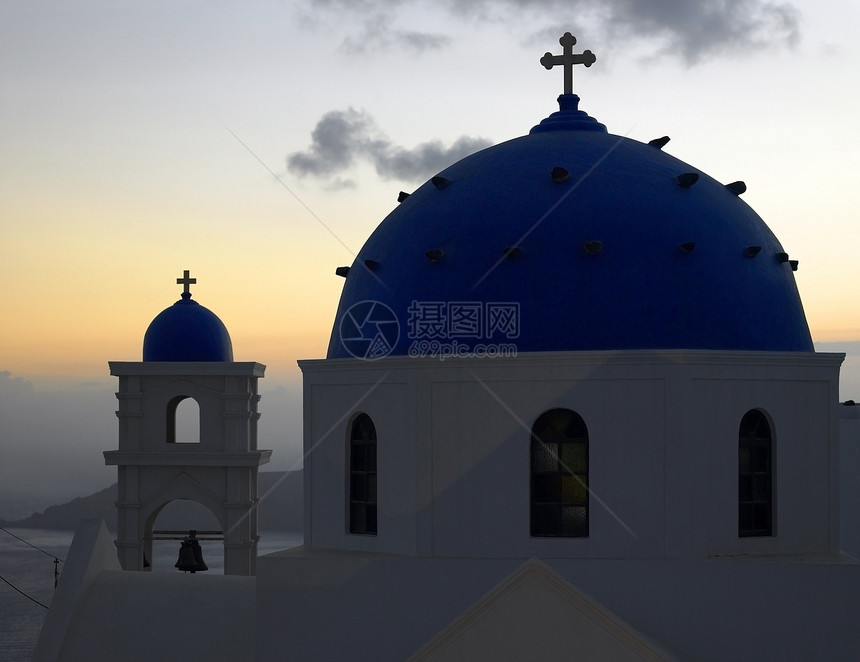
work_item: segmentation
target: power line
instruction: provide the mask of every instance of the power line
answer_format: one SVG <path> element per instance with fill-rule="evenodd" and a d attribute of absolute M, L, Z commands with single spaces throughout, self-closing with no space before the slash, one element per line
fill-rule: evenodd
<path fill-rule="evenodd" d="M 49 556 L 54 559 L 59 561 L 65 563 L 65 560 L 56 555 L 41 548 L 20 537 L 4 528 L 0 526 L 0 530 L 6 533 L 20 541 L 37 550 Z"/>
<path fill-rule="evenodd" d="M 49 609 L 49 607 L 38 600 L 34 598 L 15 586 L 10 582 L 4 578 L 5 577 L 0 576 L 0 580 L 1 580 L 13 589 L 19 593 L 33 602 L 41 606 L 46 609 Z"/>

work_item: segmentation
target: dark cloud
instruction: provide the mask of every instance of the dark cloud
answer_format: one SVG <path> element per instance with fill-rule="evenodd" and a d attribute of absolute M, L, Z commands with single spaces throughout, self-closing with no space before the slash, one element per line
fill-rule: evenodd
<path fill-rule="evenodd" d="M 443 35 L 392 28 L 390 15 L 378 14 L 364 22 L 364 31 L 356 37 L 347 37 L 342 44 L 342 49 L 351 54 L 363 54 L 376 51 L 407 50 L 420 53 L 442 49 L 450 43 L 450 38 Z"/>
<path fill-rule="evenodd" d="M 435 0 L 434 5 L 447 11 L 456 19 L 516 26 L 527 20 L 545 22 L 546 17 L 553 16 L 552 34 L 558 35 L 567 30 L 590 33 L 593 47 L 604 41 L 602 48 L 634 44 L 656 45 L 655 56 L 675 57 L 688 64 L 695 64 L 719 55 L 746 56 L 751 52 L 773 47 L 792 46 L 798 42 L 800 33 L 800 12 L 792 3 L 763 0 Z M 366 42 L 367 50 L 374 44 L 387 48 L 409 44 L 409 39 L 400 40 L 397 35 L 406 36 L 387 27 L 401 3 L 384 0 L 362 0 L 359 4 L 363 12 L 387 13 L 377 26 L 367 25 L 363 37 L 348 38 L 345 42 L 357 48 Z M 339 12 L 354 11 L 357 6 L 350 0 L 310 0 L 315 7 Z M 434 34 L 424 47 L 441 48 L 449 43 L 445 37 Z"/>
<path fill-rule="evenodd" d="M 570 17 L 570 22 L 560 21 L 553 27 L 552 33 L 559 34 L 572 27 L 594 31 L 593 44 L 605 40 L 609 46 L 619 46 L 624 43 L 659 42 L 655 54 L 679 58 L 690 65 L 718 55 L 731 54 L 742 57 L 752 50 L 795 44 L 799 38 L 800 13 L 792 4 L 761 0 L 594 0 L 506 0 L 490 2 L 486 0 L 466 0 L 465 5 L 475 18 L 497 17 L 502 13 L 539 13 Z"/>
<path fill-rule="evenodd" d="M 317 124 L 312 133 L 312 144 L 307 150 L 291 154 L 287 159 L 288 169 L 295 174 L 328 177 L 341 173 L 360 161 L 370 162 L 382 178 L 406 181 L 422 181 L 469 154 L 489 146 L 490 142 L 482 138 L 460 137 L 448 148 L 438 141 L 429 141 L 410 149 L 395 145 L 380 132 L 370 116 L 366 112 L 350 109 L 327 112 Z M 342 188 L 344 184 L 352 184 L 347 180 L 334 180 L 334 188 Z"/>
<path fill-rule="evenodd" d="M 292 172 L 303 175 L 327 175 L 344 170 L 351 166 L 367 141 L 367 136 L 373 129 L 372 119 L 365 113 L 351 108 L 343 111 L 330 111 L 321 118 L 312 132 L 312 145 L 307 151 L 294 153 L 288 157 L 287 162 L 289 168 Z"/>
<path fill-rule="evenodd" d="M 614 44 L 619 39 L 635 38 L 640 35 L 659 39 L 662 44 L 658 54 L 676 56 L 691 65 L 714 56 L 727 53 L 742 57 L 752 51 L 780 45 L 794 45 L 799 39 L 799 11 L 790 4 L 765 2 L 761 0 L 710 0 L 703 2 L 690 2 L 686 0 L 613 0 L 609 4 L 611 11 L 600 27 Z"/>
<path fill-rule="evenodd" d="M 375 165 L 378 173 L 383 177 L 389 179 L 423 180 L 474 152 L 489 146 L 490 142 L 480 138 L 464 137 L 456 140 L 451 146 L 446 148 L 440 141 L 430 141 L 423 143 L 412 149 L 406 149 L 399 147 L 387 146 L 373 155 Z"/>

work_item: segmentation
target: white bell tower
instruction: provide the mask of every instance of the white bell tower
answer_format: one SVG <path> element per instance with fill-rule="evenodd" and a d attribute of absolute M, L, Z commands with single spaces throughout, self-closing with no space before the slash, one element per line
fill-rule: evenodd
<path fill-rule="evenodd" d="M 220 522 L 224 540 L 224 574 L 255 575 L 258 534 L 258 467 L 269 461 L 272 450 L 257 450 L 258 379 L 264 377 L 265 365 L 253 362 L 233 362 L 231 340 L 222 322 L 210 311 L 191 299 L 189 285 L 195 283 L 186 270 L 177 283 L 185 285 L 182 299 L 156 317 L 145 334 L 142 362 L 109 362 L 111 375 L 119 377 L 118 401 L 119 435 L 118 450 L 104 452 L 106 464 L 118 466 L 118 532 L 116 544 L 121 565 L 126 570 L 146 570 L 152 560 L 153 524 L 162 508 L 175 499 L 190 499 L 207 507 Z M 195 401 L 199 412 L 199 437 L 189 442 L 176 438 L 176 408 L 189 397 Z"/>

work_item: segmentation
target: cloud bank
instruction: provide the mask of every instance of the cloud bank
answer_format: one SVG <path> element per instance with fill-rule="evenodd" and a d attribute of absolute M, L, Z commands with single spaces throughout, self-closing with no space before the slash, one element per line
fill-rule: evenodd
<path fill-rule="evenodd" d="M 85 494 L 110 484 L 117 470 L 105 467 L 102 451 L 116 446 L 117 424 L 113 413 L 116 407 L 112 384 L 107 381 L 101 384 L 78 383 L 61 390 L 41 390 L 23 378 L 13 377 L 9 371 L 0 371 L 0 488 L 6 498 L 9 491 L 24 494 L 41 494 L 48 497 L 63 498 Z"/>
<path fill-rule="evenodd" d="M 605 41 L 608 47 L 640 42 L 655 44 L 655 55 L 673 57 L 691 65 L 726 54 L 742 57 L 752 51 L 796 45 L 800 34 L 800 12 L 792 3 L 763 0 L 589 0 L 434 0 L 424 0 L 410 4 L 448 13 L 453 19 L 500 24 L 517 27 L 526 20 L 547 22 L 544 17 L 554 16 L 551 25 L 540 31 L 560 34 L 569 29 L 590 32 L 590 42 Z M 397 45 L 412 44 L 415 49 L 438 49 L 450 43 L 444 35 L 398 30 L 393 27 L 393 18 L 406 3 L 394 0 L 310 0 L 312 8 L 341 13 L 348 12 L 368 16 L 363 33 L 345 40 L 344 48 L 357 52 L 389 49 Z"/>
<path fill-rule="evenodd" d="M 117 468 L 104 463 L 103 451 L 117 449 L 118 437 L 116 386 L 113 378 L 98 382 L 78 383 L 42 388 L 5 370 L 0 370 L 0 518 L 13 519 L 23 518 L 33 511 L 74 497 L 88 495 L 117 481 Z M 274 450 L 273 461 L 262 469 L 272 471 L 301 468 L 301 380 L 297 377 L 284 384 L 273 383 L 261 384 L 261 418 L 259 426 L 259 447 Z"/>
<path fill-rule="evenodd" d="M 287 166 L 292 173 L 301 176 L 336 177 L 361 161 L 370 162 L 382 179 L 415 182 L 424 180 L 464 157 L 491 144 L 487 139 L 463 136 L 447 147 L 437 140 L 422 143 L 411 149 L 396 145 L 383 135 L 369 114 L 363 111 L 350 108 L 346 110 L 329 111 L 319 120 L 311 135 L 311 144 L 306 150 L 293 153 L 287 157 Z M 333 187 L 343 187 L 350 184 L 349 180 L 332 179 Z"/>
<path fill-rule="evenodd" d="M 363 30 L 359 35 L 346 37 L 340 48 L 347 53 L 361 55 L 371 52 L 402 50 L 420 54 L 429 51 L 437 51 L 449 45 L 452 39 L 442 34 L 399 29 L 392 27 L 392 18 L 387 15 L 379 14 L 373 16 L 365 21 Z"/>
<path fill-rule="evenodd" d="M 589 34 L 589 44 L 600 44 L 601 51 L 625 48 L 649 52 L 649 58 L 672 57 L 690 66 L 719 57 L 743 58 L 754 52 L 797 44 L 800 33 L 800 13 L 792 3 L 766 0 L 548 0 L 433 0 L 349 0 L 306 0 L 316 13 L 338 18 L 341 23 L 358 25 L 357 31 L 345 38 L 340 49 L 357 56 L 390 51 L 412 51 L 418 53 L 444 49 L 453 42 L 448 35 L 398 27 L 398 19 L 421 23 L 416 11 L 442 12 L 459 25 L 466 22 L 480 29 L 482 23 L 502 26 L 520 31 L 533 26 L 525 42 L 530 46 L 553 51 L 561 34 L 568 29 Z M 310 147 L 287 156 L 287 166 L 294 175 L 327 178 L 329 190 L 356 186 L 344 173 L 361 160 L 372 164 L 380 178 L 413 182 L 423 180 L 464 156 L 491 145 L 486 139 L 463 136 L 447 147 L 438 141 L 429 141 L 410 149 L 393 144 L 378 128 L 367 112 L 351 109 L 327 112 L 314 127 Z M 344 16 L 354 16 L 356 21 L 344 21 Z"/>

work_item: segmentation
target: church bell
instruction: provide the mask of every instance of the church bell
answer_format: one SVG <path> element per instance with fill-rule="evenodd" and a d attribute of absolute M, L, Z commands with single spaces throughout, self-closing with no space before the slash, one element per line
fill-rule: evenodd
<path fill-rule="evenodd" d="M 196 531 L 192 530 L 189 534 L 182 542 L 178 559 L 175 565 L 180 571 L 194 573 L 198 571 L 207 571 L 208 567 L 202 557 L 202 549 L 199 542 L 196 538 Z"/>

